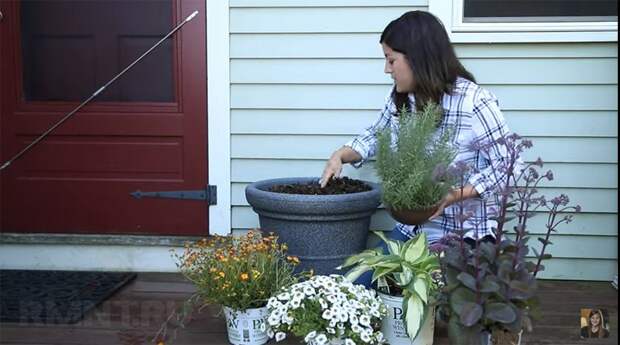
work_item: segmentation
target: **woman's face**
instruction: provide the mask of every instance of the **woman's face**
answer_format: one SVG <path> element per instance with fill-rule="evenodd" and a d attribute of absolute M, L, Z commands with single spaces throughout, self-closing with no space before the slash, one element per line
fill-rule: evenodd
<path fill-rule="evenodd" d="M 599 326 L 601 321 L 601 318 L 599 314 L 597 312 L 590 317 L 590 321 L 593 326 Z"/>
<path fill-rule="evenodd" d="M 386 61 L 384 71 L 386 74 L 390 74 L 396 85 L 397 92 L 404 93 L 413 92 L 415 83 L 414 80 L 413 72 L 409 64 L 407 57 L 403 54 L 394 50 L 384 43 L 382 43 L 382 47 Z"/>

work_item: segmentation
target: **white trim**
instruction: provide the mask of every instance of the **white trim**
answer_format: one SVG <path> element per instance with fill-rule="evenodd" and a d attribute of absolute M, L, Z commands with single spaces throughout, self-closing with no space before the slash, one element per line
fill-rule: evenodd
<path fill-rule="evenodd" d="M 541 22 L 488 23 L 463 23 L 463 0 L 429 0 L 429 11 L 437 16 L 443 23 L 453 43 L 508 42 L 614 42 L 618 42 L 618 22 L 557 22 L 553 23 Z"/>
<path fill-rule="evenodd" d="M 231 188 L 230 135 L 230 60 L 229 37 L 229 0 L 206 0 L 207 42 L 207 74 L 208 128 L 208 164 L 209 184 L 217 186 L 217 205 L 209 206 L 209 234 L 225 235 L 231 233 Z"/>
<path fill-rule="evenodd" d="M 171 252 L 172 249 L 179 255 L 183 253 L 183 247 L 147 246 L 99 245 L 50 245 L 28 244 L 2 244 L 0 248 L 0 269 L 69 270 L 116 271 L 151 272 L 179 272 Z"/>

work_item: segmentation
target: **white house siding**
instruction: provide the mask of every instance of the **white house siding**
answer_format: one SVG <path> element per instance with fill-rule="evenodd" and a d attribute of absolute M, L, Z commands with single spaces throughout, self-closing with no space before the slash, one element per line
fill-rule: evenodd
<path fill-rule="evenodd" d="M 390 79 L 383 74 L 383 59 L 378 41 L 380 32 L 388 22 L 408 10 L 427 9 L 427 0 L 230 0 L 232 226 L 236 233 L 258 226 L 258 218 L 245 200 L 244 189 L 248 183 L 261 179 L 290 176 L 319 176 L 329 154 L 374 119 L 390 86 Z M 455 48 L 466 67 L 475 74 L 479 82 L 497 95 L 509 125 L 514 131 L 532 139 L 535 145 L 525 157 L 528 161 L 540 156 L 555 173 L 555 180 L 545 184 L 541 191 L 550 197 L 564 192 L 583 207 L 583 213 L 553 236 L 552 255 L 543 277 L 555 279 L 609 280 L 617 271 L 618 198 L 617 43 L 460 44 Z M 373 218 L 372 229 L 390 230 L 393 222 L 382 209 Z M 371 165 L 359 170 L 347 168 L 344 173 L 355 178 L 377 180 Z M 541 215 L 532 219 L 531 232 L 542 232 L 545 216 Z"/>

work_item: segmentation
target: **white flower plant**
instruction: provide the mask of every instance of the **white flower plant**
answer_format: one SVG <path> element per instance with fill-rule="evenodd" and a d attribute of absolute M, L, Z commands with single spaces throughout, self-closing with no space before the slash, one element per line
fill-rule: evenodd
<path fill-rule="evenodd" d="M 355 285 L 340 275 L 323 276 L 319 275 L 302 282 L 292 285 L 268 300 L 268 335 L 278 341 L 285 339 L 288 333 L 304 339 L 307 344 L 325 345 L 335 341 L 344 345 L 381 344 L 385 341 L 383 335 L 377 328 L 381 318 L 386 315 L 386 307 L 373 290 L 367 290 L 363 285 Z"/>

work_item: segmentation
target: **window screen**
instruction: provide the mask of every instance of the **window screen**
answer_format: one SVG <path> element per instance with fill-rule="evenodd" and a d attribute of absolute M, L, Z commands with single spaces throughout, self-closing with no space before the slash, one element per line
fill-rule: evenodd
<path fill-rule="evenodd" d="M 579 1 L 563 0 L 464 0 L 464 22 L 502 22 L 519 21 L 549 22 L 572 21 L 617 21 L 618 0 L 583 0 Z"/>
<path fill-rule="evenodd" d="M 28 101 L 79 101 L 85 99 L 121 71 L 165 35 L 173 25 L 171 0 L 112 1 L 104 0 L 93 0 L 85 1 L 30 0 L 21 2 L 21 34 L 24 99 Z M 173 42 L 170 38 L 100 95 L 96 100 L 105 101 L 138 102 L 148 101 L 169 102 L 174 100 Z"/>

